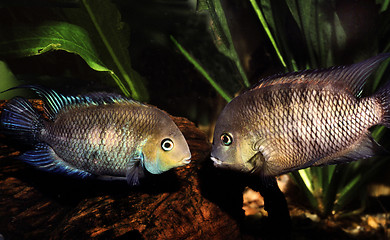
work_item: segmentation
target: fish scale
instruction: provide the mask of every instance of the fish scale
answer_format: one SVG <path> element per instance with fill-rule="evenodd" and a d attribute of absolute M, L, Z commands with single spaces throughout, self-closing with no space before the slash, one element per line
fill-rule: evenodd
<path fill-rule="evenodd" d="M 34 149 L 23 154 L 18 158 L 45 171 L 54 172 L 75 177 L 95 177 L 101 179 L 126 179 L 129 184 L 138 185 L 140 179 L 145 176 L 145 170 L 153 174 L 159 174 L 172 168 L 182 166 L 190 162 L 191 153 L 183 135 L 169 116 L 162 111 L 154 107 L 142 104 L 115 94 L 103 93 L 95 93 L 79 96 L 64 96 L 54 91 L 37 86 L 21 86 L 35 90 L 45 101 L 46 114 L 50 120 L 43 119 L 27 100 L 20 98 L 11 99 L 2 112 L 0 124 L 6 133 L 24 140 L 36 147 Z"/>
<path fill-rule="evenodd" d="M 250 125 L 265 126 L 259 132 L 259 138 L 265 139 L 264 143 L 270 142 L 269 146 L 274 146 L 268 151 L 277 152 L 278 157 L 280 155 L 286 156 L 285 159 L 276 158 L 278 162 L 273 162 L 275 158 L 271 158 L 269 162 L 272 166 L 281 168 L 294 169 L 295 167 L 312 159 L 321 159 L 324 154 L 332 154 L 349 145 L 356 141 L 361 132 L 354 128 L 359 125 L 354 125 L 349 117 L 353 117 L 357 115 L 348 115 L 348 112 L 361 112 L 351 95 L 346 94 L 341 97 L 330 91 L 318 91 L 315 89 L 310 91 L 307 86 L 297 86 L 297 90 L 289 85 L 287 89 L 280 90 L 273 86 L 274 90 L 265 88 L 260 91 L 270 91 L 276 94 L 271 94 L 272 109 L 263 105 L 268 103 L 263 101 L 257 109 L 255 115 L 260 116 Z M 363 128 L 371 126 L 365 115 L 359 122 Z M 304 102 L 297 96 L 302 96 L 301 92 L 305 92 L 310 101 Z M 271 136 L 268 131 L 264 131 L 264 128 L 276 128 Z M 333 115 L 334 120 L 333 124 L 329 124 L 329 115 Z M 300 133 L 307 132 L 303 140 Z M 304 148 L 305 143 L 309 143 L 307 148 Z M 279 113 L 274 117 L 274 111 Z M 304 111 L 304 109 L 312 109 L 308 111 Z M 260 92 L 255 96 L 261 95 Z"/>
<path fill-rule="evenodd" d="M 367 78 L 381 62 L 388 58 L 390 54 L 382 54 L 362 62 L 348 66 L 336 67 L 320 70 L 308 70 L 300 72 L 272 76 L 261 81 L 254 87 L 235 98 L 225 106 L 217 121 L 214 134 L 211 158 L 216 166 L 230 168 L 246 172 L 254 172 L 268 176 L 272 176 L 307 167 L 341 163 L 374 156 L 382 148 L 369 136 L 369 127 L 381 124 L 389 127 L 390 103 L 390 84 L 386 85 L 377 93 L 370 97 L 360 98 L 363 86 Z"/>
<path fill-rule="evenodd" d="M 115 125 L 122 126 L 121 119 L 130 119 L 126 114 L 126 109 L 119 109 L 118 106 L 108 106 L 108 110 L 113 116 L 109 117 L 108 112 L 102 111 L 102 115 L 98 118 L 94 113 L 96 106 L 92 106 L 88 108 L 72 108 L 67 111 L 63 111 L 57 118 L 55 124 L 49 128 L 48 135 L 41 139 L 47 142 L 51 142 L 51 145 L 56 152 L 60 156 L 66 161 L 81 169 L 91 171 L 104 175 L 112 172 L 116 175 L 124 174 L 127 163 L 132 156 L 140 142 L 139 143 L 140 136 L 129 134 L 125 129 L 122 136 L 117 135 L 112 137 L 106 138 L 107 130 Z M 152 121 L 148 121 L 149 118 L 141 119 L 142 121 L 137 125 L 138 129 L 134 129 L 135 132 L 141 132 L 149 134 L 144 125 L 148 125 L 153 126 Z M 126 125 L 131 125 L 135 124 L 132 120 Z M 114 143 L 103 142 L 108 139 Z M 58 140 L 58 136 L 62 136 L 63 140 Z M 76 153 L 68 149 L 77 149 Z M 98 161 L 94 159 L 105 159 L 105 161 Z M 111 107 L 114 107 L 113 111 L 118 114 L 113 114 Z M 56 129 L 52 132 L 51 134 L 50 129 Z M 90 122 L 84 120 L 90 118 Z M 127 105 L 119 106 L 125 108 Z M 113 129 L 117 131 L 118 127 Z M 95 139 L 99 141 L 92 141 Z M 117 159 L 120 161 L 113 161 Z"/>

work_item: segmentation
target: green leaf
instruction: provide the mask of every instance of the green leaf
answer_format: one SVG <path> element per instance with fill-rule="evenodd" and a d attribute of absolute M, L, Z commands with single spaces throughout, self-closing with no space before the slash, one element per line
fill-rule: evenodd
<path fill-rule="evenodd" d="M 83 11 L 76 9 L 69 9 L 65 11 L 66 15 L 76 24 L 85 27 L 88 31 L 89 35 L 94 39 L 94 43 L 99 54 L 108 68 L 112 69 L 118 77 L 120 82 L 117 81 L 118 85 L 122 86 L 121 89 L 127 89 L 133 99 L 143 101 L 147 101 L 149 97 L 144 83 L 144 79 L 131 67 L 131 62 L 128 50 L 129 44 L 129 30 L 127 25 L 121 21 L 121 16 L 115 5 L 108 0 L 81 0 L 84 8 Z"/>
<path fill-rule="evenodd" d="M 287 9 L 285 1 L 279 0 L 266 0 L 260 1 L 260 7 L 255 0 L 250 0 L 251 4 L 259 19 L 261 24 L 273 47 L 281 63 L 286 70 L 291 71 L 297 71 L 298 69 L 295 59 L 290 47 L 288 38 L 286 35 L 285 23 L 289 21 L 287 15 L 290 14 Z"/>
<path fill-rule="evenodd" d="M 309 203 L 314 210 L 318 209 L 318 202 L 314 196 L 313 194 L 313 190 L 311 186 L 311 182 L 308 176 L 307 175 L 307 169 L 302 169 L 302 170 L 291 172 L 291 176 L 292 176 L 295 183 L 296 183 L 307 198 L 309 202 Z"/>
<path fill-rule="evenodd" d="M 338 211 L 345 207 L 347 203 L 349 203 L 353 198 L 356 194 L 353 192 L 357 191 L 359 186 L 360 186 L 359 182 L 362 181 L 362 175 L 360 174 L 356 176 L 347 183 L 338 194 L 339 197 L 336 199 L 335 203 L 334 210 Z"/>
<path fill-rule="evenodd" d="M 183 48 L 181 44 L 177 42 L 177 40 L 172 36 L 171 35 L 171 39 L 175 45 L 183 55 L 206 79 L 221 96 L 228 102 L 229 102 L 233 99 L 207 72 L 198 62 L 195 58 L 191 56 L 191 55 L 188 51 Z"/>
<path fill-rule="evenodd" d="M 206 7 L 212 20 L 211 29 L 214 34 L 214 38 L 215 44 L 218 50 L 227 57 L 231 59 L 235 64 L 239 72 L 243 82 L 244 86 L 249 87 L 251 85 L 242 66 L 238 55 L 235 49 L 234 45 L 230 31 L 224 11 L 220 0 L 203 0 L 201 4 L 198 5 L 204 10 Z"/>
<path fill-rule="evenodd" d="M 72 53 L 79 54 L 87 63 L 92 69 L 99 71 L 109 71 L 100 60 L 86 31 L 83 29 L 75 25 L 63 22 L 48 22 L 36 27 L 27 26 L 25 25 L 7 29 L 3 27 L 1 30 L 2 33 L 0 39 L 0 54 L 15 57 L 23 57 L 39 55 L 54 50 L 63 50 Z"/>
<path fill-rule="evenodd" d="M 3 91 L 17 86 L 22 85 L 22 82 L 17 79 L 8 67 L 6 63 L 2 61 L 0 61 L 0 80 L 1 78 L 0 85 L 0 89 Z M 3 100 L 10 99 L 16 96 L 25 96 L 23 97 L 29 96 L 29 92 L 28 90 L 19 88 L 13 91 L 9 91 L 3 92 L 0 95 L 0 99 Z"/>
<path fill-rule="evenodd" d="M 332 5 L 332 1 L 324 0 L 312 0 L 298 1 L 286 0 L 287 4 L 290 10 L 304 37 L 308 50 L 311 66 L 313 68 L 326 67 L 334 65 L 334 53 L 338 50 L 344 48 L 347 38 L 338 16 Z"/>
<path fill-rule="evenodd" d="M 76 54 L 83 58 L 92 69 L 109 73 L 126 95 L 132 95 L 136 99 L 138 99 L 138 91 L 130 88 L 130 92 L 126 86 L 122 83 L 122 81 L 114 71 L 103 63 L 90 38 L 88 33 L 82 28 L 76 25 L 65 22 L 48 21 L 39 25 L 40 26 L 20 25 L 13 27 L 2 27 L 0 30 L 1 34 L 0 39 L 0 55 L 15 57 L 25 57 L 43 54 L 50 51 L 61 50 Z"/>
<path fill-rule="evenodd" d="M 267 22 L 264 17 L 263 14 L 255 0 L 250 0 L 251 4 L 257 15 L 268 37 L 271 42 L 272 46 L 274 47 L 275 51 L 283 66 L 284 67 L 286 68 L 287 66 L 281 53 L 271 32 L 269 27 L 268 26 Z M 269 7 L 265 9 L 271 10 L 270 5 L 271 4 L 267 4 Z M 275 23 L 274 23 L 271 21 L 274 28 L 275 30 Z M 265 1 L 264 0 L 264 5 L 269 2 Z M 274 19 L 271 17 L 267 18 L 270 19 Z M 267 11 L 270 13 L 272 13 L 272 11 Z"/>
<path fill-rule="evenodd" d="M 376 0 L 376 4 L 380 4 L 381 5 L 380 12 L 384 12 L 385 11 L 389 8 L 390 2 L 390 0 Z"/>

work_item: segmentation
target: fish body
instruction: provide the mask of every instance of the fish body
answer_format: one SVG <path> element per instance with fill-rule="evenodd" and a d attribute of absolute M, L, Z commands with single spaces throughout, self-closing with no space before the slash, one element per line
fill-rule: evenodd
<path fill-rule="evenodd" d="M 97 93 L 81 96 L 64 96 L 54 91 L 35 86 L 29 86 L 45 100 L 46 114 L 50 118 L 45 120 L 31 105 L 26 99 L 20 98 L 12 99 L 5 107 L 1 115 L 1 125 L 5 132 L 28 141 L 35 145 L 35 149 L 22 154 L 19 158 L 26 162 L 44 170 L 82 178 L 87 177 L 95 177 L 105 179 L 126 179 L 130 185 L 139 185 L 139 179 L 144 176 L 144 169 L 153 174 L 158 174 L 175 167 L 182 166 L 189 163 L 191 154 L 184 136 L 168 115 L 157 108 L 128 99 L 115 94 Z"/>
<path fill-rule="evenodd" d="M 348 66 L 338 67 L 322 70 L 309 70 L 281 75 L 277 75 L 263 80 L 256 86 L 235 98 L 224 108 L 217 121 L 214 134 L 211 157 L 216 167 L 226 167 L 245 172 L 258 173 L 264 176 L 273 176 L 308 167 L 341 163 L 374 156 L 381 148 L 370 136 L 369 128 L 375 125 L 384 125 L 390 128 L 390 83 L 371 97 L 360 98 L 361 91 L 367 78 L 383 60 L 388 58 L 390 54 L 382 54 L 362 62 Z"/>

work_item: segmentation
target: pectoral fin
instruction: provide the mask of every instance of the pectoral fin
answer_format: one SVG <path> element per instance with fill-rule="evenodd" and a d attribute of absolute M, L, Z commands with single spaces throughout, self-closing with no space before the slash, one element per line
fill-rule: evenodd
<path fill-rule="evenodd" d="M 135 186 L 140 184 L 140 179 L 144 177 L 145 175 L 143 163 L 144 159 L 142 152 L 141 154 L 134 157 L 130 161 L 128 166 L 126 175 L 127 183 L 130 185 Z"/>
<path fill-rule="evenodd" d="M 263 154 L 260 151 L 258 152 L 247 162 L 251 165 L 252 169 L 250 172 L 253 173 L 258 173 L 264 171 L 264 167 L 265 159 Z"/>

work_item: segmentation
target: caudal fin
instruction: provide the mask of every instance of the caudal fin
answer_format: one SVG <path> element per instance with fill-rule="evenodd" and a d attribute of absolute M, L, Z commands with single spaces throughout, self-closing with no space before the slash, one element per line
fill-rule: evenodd
<path fill-rule="evenodd" d="M 31 144 L 35 144 L 38 140 L 39 133 L 43 126 L 43 121 L 40 115 L 26 99 L 18 97 L 13 99 L 9 101 L 4 108 L 1 113 L 0 122 L 2 131 L 6 133 L 24 141 Z"/>
<path fill-rule="evenodd" d="M 380 124 L 385 126 L 388 128 L 390 128 L 390 82 L 389 82 L 381 89 L 379 91 L 376 95 L 377 99 L 380 101 L 383 111 L 383 117 L 381 122 L 380 123 Z"/>

